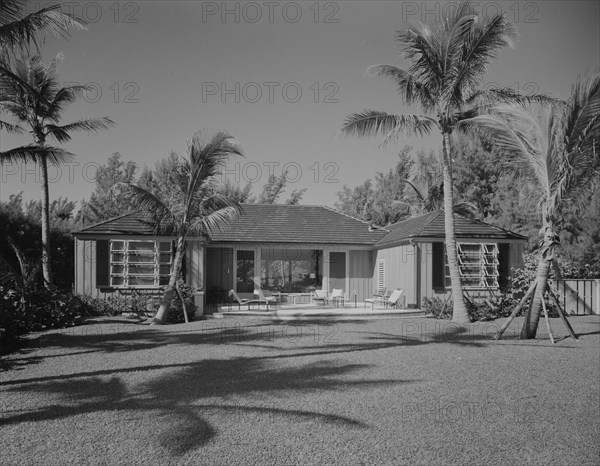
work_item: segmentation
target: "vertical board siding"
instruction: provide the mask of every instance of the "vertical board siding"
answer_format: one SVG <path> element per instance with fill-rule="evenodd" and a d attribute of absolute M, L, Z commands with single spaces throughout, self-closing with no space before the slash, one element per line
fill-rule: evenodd
<path fill-rule="evenodd" d="M 80 240 L 76 239 L 75 244 L 75 289 L 77 293 L 97 297 L 103 295 L 96 287 L 96 240 Z"/>
<path fill-rule="evenodd" d="M 384 259 L 385 263 L 385 285 L 389 291 L 398 288 L 402 289 L 406 297 L 406 302 L 407 306 L 413 306 L 417 305 L 416 300 L 416 261 L 416 247 L 412 245 L 404 245 L 386 249 L 378 250 L 376 260 Z M 373 276 L 374 284 L 376 279 L 375 275 L 376 271 L 374 270 Z M 372 294 L 373 289 L 369 290 Z"/>
<path fill-rule="evenodd" d="M 193 241 L 189 240 L 186 245 L 186 260 L 188 265 L 186 273 L 186 283 L 194 289 L 199 288 L 204 289 L 205 284 L 203 282 L 203 263 L 204 249 L 202 243 L 198 241 Z"/>
<path fill-rule="evenodd" d="M 348 292 L 348 298 L 353 299 L 353 292 L 356 291 L 357 301 L 361 301 L 372 296 L 374 284 L 373 278 L 374 272 L 374 255 L 372 251 L 354 250 L 349 251 L 350 256 L 349 275 L 350 284 Z"/>

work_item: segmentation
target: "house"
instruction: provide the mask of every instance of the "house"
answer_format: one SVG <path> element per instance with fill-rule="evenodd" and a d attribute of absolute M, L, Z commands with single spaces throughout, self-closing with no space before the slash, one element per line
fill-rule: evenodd
<path fill-rule="evenodd" d="M 404 289 L 408 306 L 418 307 L 424 297 L 445 296 L 448 292 L 449 281 L 444 251 L 444 212 L 437 211 L 403 221 L 384 228 L 377 228 L 330 208 L 321 206 L 246 204 L 238 217 L 220 232 L 214 234 L 188 238 L 183 269 L 184 280 L 193 287 L 205 291 L 208 302 L 224 302 L 228 290 L 233 288 L 243 297 L 251 297 L 257 288 L 278 293 L 307 293 L 315 289 L 343 288 L 347 299 L 362 301 L 372 296 L 374 290 L 383 287 Z M 142 291 L 157 291 L 168 282 L 175 237 L 168 225 L 157 224 L 149 215 L 129 213 L 85 228 L 75 233 L 75 288 L 78 293 L 99 296 L 117 292 L 125 293 L 135 289 Z M 506 285 L 512 267 L 521 267 L 525 237 L 491 225 L 455 214 L 455 227 L 459 250 L 461 272 L 465 289 L 475 292 L 498 290 Z"/>

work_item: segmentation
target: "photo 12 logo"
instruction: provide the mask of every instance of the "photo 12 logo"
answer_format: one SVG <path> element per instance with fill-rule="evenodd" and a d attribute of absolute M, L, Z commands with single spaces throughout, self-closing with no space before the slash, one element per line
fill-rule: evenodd
<path fill-rule="evenodd" d="M 339 23 L 338 15 L 340 8 L 338 2 L 281 2 L 273 1 L 257 2 L 251 1 L 219 2 L 203 1 L 202 6 L 202 24 L 211 21 L 219 21 L 223 23 L 273 23 L 278 22 L 297 23 L 303 19 L 317 23 Z"/>
<path fill-rule="evenodd" d="M 96 103 L 105 98 L 111 98 L 114 103 L 139 103 L 138 95 L 140 88 L 136 82 L 130 81 L 122 83 L 116 81 L 108 85 L 104 86 L 97 82 L 88 82 L 83 84 L 78 82 L 65 82 L 64 86 L 81 86 L 84 88 L 81 94 L 84 101 L 90 103 Z"/>
<path fill-rule="evenodd" d="M 311 173 L 309 175 L 315 184 L 320 183 L 340 183 L 336 176 L 339 171 L 339 165 L 334 162 L 322 162 L 317 161 L 305 167 L 306 172 L 298 162 L 288 162 L 283 164 L 279 162 L 272 161 L 259 163 L 255 162 L 249 162 L 242 164 L 237 162 L 224 168 L 221 173 L 221 181 L 225 182 L 229 180 L 238 184 L 242 182 L 254 184 L 262 182 L 266 182 L 274 176 L 284 175 L 287 182 L 292 183 L 296 183 L 303 179 L 306 174 Z"/>
<path fill-rule="evenodd" d="M 271 81 L 259 83 L 255 82 L 242 83 L 238 81 L 232 83 L 220 82 L 202 82 L 202 102 L 217 101 L 224 103 L 272 103 L 276 102 L 297 103 L 303 99 L 315 103 L 340 103 L 336 96 L 340 89 L 338 84 L 332 81 L 321 83 L 316 81 L 304 86 L 296 82 L 288 82 L 284 83 Z"/>
<path fill-rule="evenodd" d="M 506 15 L 506 18 L 514 23 L 538 23 L 540 7 L 538 2 L 529 1 L 523 2 L 516 1 L 512 2 L 476 2 L 469 2 L 468 8 L 484 17 L 490 17 L 496 15 Z M 460 2 L 434 2 L 416 1 L 408 2 L 404 1 L 402 4 L 402 22 L 408 22 L 416 20 L 426 23 L 435 22 L 440 22 L 453 15 L 457 10 L 461 4 Z"/>
<path fill-rule="evenodd" d="M 93 24 L 98 22 L 103 18 L 107 18 L 116 23 L 138 23 L 140 15 L 140 8 L 138 3 L 129 1 L 123 2 L 116 1 L 112 2 L 100 1 L 86 1 L 82 2 L 76 1 L 68 1 L 60 3 L 61 12 L 82 20 L 88 24 Z M 51 6 L 55 6 L 58 2 L 42 2 L 38 1 L 29 3 L 29 11 L 35 12 Z"/>

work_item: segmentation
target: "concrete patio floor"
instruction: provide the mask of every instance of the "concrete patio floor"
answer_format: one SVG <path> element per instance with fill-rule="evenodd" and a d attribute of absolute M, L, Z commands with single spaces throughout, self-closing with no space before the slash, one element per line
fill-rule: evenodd
<path fill-rule="evenodd" d="M 403 309 L 378 307 L 372 308 L 368 304 L 365 308 L 365 302 L 359 302 L 337 307 L 331 305 L 325 306 L 310 304 L 279 304 L 275 306 L 269 306 L 268 312 L 266 306 L 262 306 L 249 309 L 238 309 L 237 305 L 233 306 L 223 306 L 219 308 L 219 311 L 205 316 L 207 318 L 218 318 L 247 316 L 258 317 L 263 317 L 271 319 L 290 320 L 296 320 L 339 317 L 363 318 L 367 319 L 379 316 L 382 317 L 404 317 L 425 316 L 426 313 L 420 309 Z"/>

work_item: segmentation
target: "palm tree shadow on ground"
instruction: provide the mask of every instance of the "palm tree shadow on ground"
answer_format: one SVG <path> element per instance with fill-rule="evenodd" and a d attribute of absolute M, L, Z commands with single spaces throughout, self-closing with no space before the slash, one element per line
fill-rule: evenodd
<path fill-rule="evenodd" d="M 0 427 L 26 422 L 53 421 L 86 414 L 129 411 L 158 414 L 152 418 L 159 421 L 157 436 L 161 447 L 172 456 L 179 456 L 204 445 L 218 435 L 219 431 L 228 426 L 214 426 L 207 419 L 213 413 L 226 416 L 253 413 L 286 417 L 291 422 L 309 419 L 343 428 L 369 429 L 368 425 L 349 417 L 313 410 L 282 408 L 265 404 L 261 401 L 266 393 L 287 403 L 290 395 L 299 395 L 320 390 L 342 391 L 347 389 L 410 383 L 411 381 L 388 379 L 340 380 L 344 377 L 369 366 L 352 364 L 339 365 L 329 362 L 309 364 L 303 366 L 278 368 L 267 358 L 237 358 L 228 360 L 211 359 L 183 365 L 161 366 L 160 369 L 176 368 L 174 372 L 159 376 L 134 389 L 128 389 L 126 382 L 114 374 L 109 378 L 89 373 L 82 377 L 56 379 L 23 384 L 7 389 L 11 392 L 33 392 L 58 395 L 61 402 L 36 409 L 7 411 L 0 419 Z M 133 367 L 130 371 L 153 370 L 146 367 Z"/>

